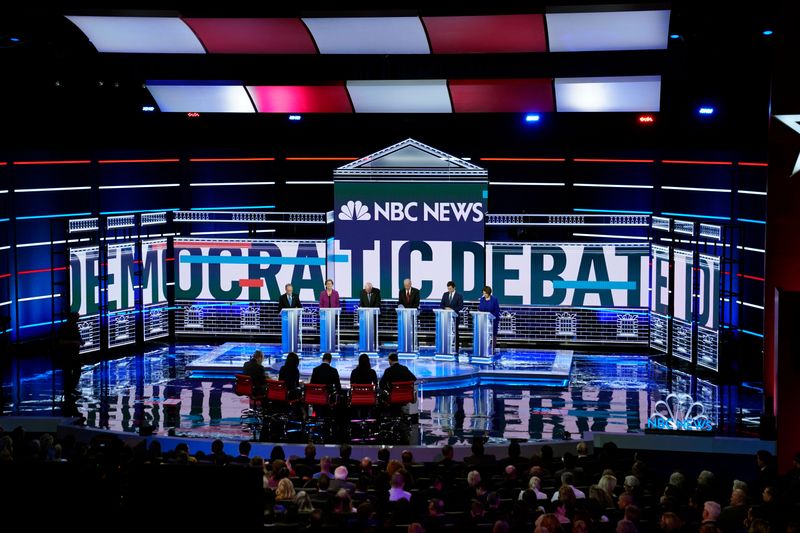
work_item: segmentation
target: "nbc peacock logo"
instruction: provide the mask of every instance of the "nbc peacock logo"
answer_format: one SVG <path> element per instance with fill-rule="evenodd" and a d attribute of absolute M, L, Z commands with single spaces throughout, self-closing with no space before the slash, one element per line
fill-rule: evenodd
<path fill-rule="evenodd" d="M 351 200 L 341 206 L 338 216 L 338 220 L 349 221 L 366 221 L 371 220 L 371 216 L 368 207 L 360 201 L 353 201 Z"/>
<path fill-rule="evenodd" d="M 712 421 L 706 416 L 704 405 L 694 400 L 690 395 L 681 393 L 673 393 L 666 396 L 666 398 L 655 403 L 653 411 L 646 425 L 647 429 L 690 431 L 713 431 Z"/>

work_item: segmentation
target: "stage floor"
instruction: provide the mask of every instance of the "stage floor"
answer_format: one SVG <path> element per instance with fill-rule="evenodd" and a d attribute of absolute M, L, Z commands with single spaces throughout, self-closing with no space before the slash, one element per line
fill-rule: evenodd
<path fill-rule="evenodd" d="M 420 423 L 411 441 L 429 445 L 463 444 L 476 434 L 486 436 L 491 442 L 502 443 L 514 438 L 525 442 L 579 437 L 588 431 L 610 433 L 641 433 L 656 403 L 670 392 L 687 392 L 703 405 L 722 435 L 756 436 L 762 400 L 759 389 L 741 385 L 722 385 L 677 369 L 671 370 L 646 355 L 629 353 L 603 354 L 586 351 L 554 350 L 503 350 L 493 365 L 473 365 L 465 361 L 442 362 L 426 356 L 404 362 L 421 378 L 419 411 Z M 145 426 L 156 434 L 198 438 L 250 439 L 251 435 L 240 424 L 240 413 L 249 403 L 233 393 L 233 375 L 257 346 L 267 350 L 272 375 L 280 365 L 277 346 L 240 343 L 151 345 L 147 352 L 83 366 L 78 407 L 90 426 L 134 433 Z M 3 414 L 26 415 L 55 413 L 59 407 L 60 397 L 53 401 L 53 391 L 61 392 L 61 372 L 51 370 L 49 360 L 15 360 L 3 375 Z M 345 351 L 345 356 L 334 361 L 345 380 L 356 361 L 355 354 Z M 308 376 L 320 357 L 301 359 L 301 374 Z M 372 360 L 380 376 L 386 364 L 385 354 Z"/>

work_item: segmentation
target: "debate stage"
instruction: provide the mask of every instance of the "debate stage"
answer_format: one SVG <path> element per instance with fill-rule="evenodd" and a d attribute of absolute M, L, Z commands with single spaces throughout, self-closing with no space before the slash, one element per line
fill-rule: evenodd
<path fill-rule="evenodd" d="M 403 361 L 419 378 L 419 427 L 414 426 L 411 442 L 429 446 L 445 444 L 467 445 L 475 435 L 499 446 L 511 440 L 534 443 L 604 434 L 620 436 L 642 435 L 656 404 L 671 392 L 688 393 L 705 406 L 706 413 L 713 421 L 718 435 L 756 436 L 762 400 L 760 391 L 745 385 L 723 385 L 710 376 L 694 375 L 688 369 L 668 368 L 658 359 L 644 354 L 542 349 L 514 350 L 500 349 L 494 364 L 436 361 L 424 347 L 419 358 Z M 256 347 L 265 351 L 269 374 L 275 375 L 282 362 L 277 345 L 249 343 L 199 344 L 177 343 L 173 344 L 150 344 L 146 352 L 84 366 L 80 381 L 79 411 L 86 417 L 87 426 L 132 435 L 151 433 L 160 437 L 174 436 L 206 442 L 214 437 L 233 441 L 254 438 L 252 434 L 239 418 L 249 401 L 233 394 L 234 375 Z M 57 413 L 51 391 L 61 389 L 61 375 L 45 368 L 22 367 L 20 384 L 8 383 L 4 411 L 22 415 Z M 351 347 L 334 360 L 345 382 L 357 358 Z M 320 358 L 310 353 L 301 359 L 301 373 L 306 379 Z M 389 345 L 371 362 L 380 376 L 385 368 Z"/>

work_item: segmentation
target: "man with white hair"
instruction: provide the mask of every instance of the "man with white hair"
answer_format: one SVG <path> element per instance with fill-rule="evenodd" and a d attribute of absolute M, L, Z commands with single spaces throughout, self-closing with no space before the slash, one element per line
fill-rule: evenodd
<path fill-rule="evenodd" d="M 737 531 L 743 528 L 743 523 L 747 515 L 747 495 L 745 491 L 739 488 L 735 488 L 732 492 L 729 506 L 725 507 L 720 513 L 718 521 L 719 528 L 724 532 Z"/>
<path fill-rule="evenodd" d="M 347 481 L 348 473 L 347 467 L 343 466 L 338 466 L 334 472 L 334 479 L 330 481 L 329 490 L 334 492 L 338 492 L 338 490 L 342 489 L 346 490 L 351 495 L 355 489 L 355 485 L 351 482 Z"/>
<path fill-rule="evenodd" d="M 420 291 L 416 288 L 412 287 L 411 280 L 407 278 L 403 281 L 403 288 L 399 291 L 398 298 L 398 305 L 407 308 L 418 309 L 420 304 Z"/>

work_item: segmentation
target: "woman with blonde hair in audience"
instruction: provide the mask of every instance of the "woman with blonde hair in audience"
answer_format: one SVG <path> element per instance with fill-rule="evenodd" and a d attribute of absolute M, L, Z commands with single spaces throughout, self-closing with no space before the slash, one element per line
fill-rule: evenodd
<path fill-rule="evenodd" d="M 294 501 L 296 497 L 296 493 L 293 484 L 290 479 L 286 478 L 282 478 L 278 483 L 275 492 L 275 497 L 276 501 L 284 501 L 289 500 Z"/>

